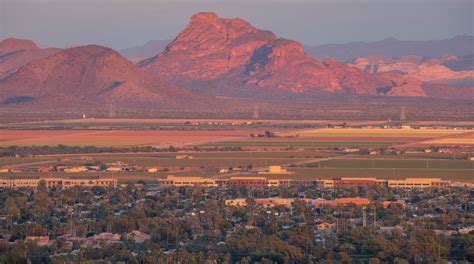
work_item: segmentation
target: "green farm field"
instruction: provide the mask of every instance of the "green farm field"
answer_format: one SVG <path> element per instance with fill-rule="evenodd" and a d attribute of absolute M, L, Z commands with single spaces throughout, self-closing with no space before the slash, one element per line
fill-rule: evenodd
<path fill-rule="evenodd" d="M 216 142 L 205 144 L 202 146 L 223 147 L 357 147 L 380 146 L 388 146 L 397 142 L 348 142 L 344 141 L 326 142 L 321 142 L 314 140 L 316 141 L 232 141 Z"/>
<path fill-rule="evenodd" d="M 469 169 L 473 170 L 474 175 L 474 161 L 466 160 L 440 160 L 418 159 L 404 160 L 398 159 L 394 160 L 382 159 L 340 159 L 334 160 L 323 161 L 318 164 L 325 169 L 325 167 L 332 168 L 405 168 L 422 169 L 426 168 L 431 169 Z"/>
<path fill-rule="evenodd" d="M 323 178 L 346 177 L 373 177 L 383 179 L 398 179 L 424 177 L 432 177 L 455 181 L 474 182 L 474 170 L 470 169 L 426 169 L 404 168 L 397 168 L 393 169 L 385 168 L 377 168 L 373 169 L 369 168 L 294 168 L 295 174 L 292 174 L 291 177 L 297 179 L 312 179 Z"/>
<path fill-rule="evenodd" d="M 20 167 L 25 164 L 23 167 L 39 167 L 61 165 L 73 166 L 94 165 L 110 163 L 119 161 L 127 163 L 132 166 L 163 167 L 236 167 L 241 166 L 245 167 L 249 165 L 255 167 L 284 164 L 301 161 L 307 159 L 323 158 L 339 156 L 340 154 L 336 153 L 315 151 L 276 151 L 254 152 L 248 151 L 240 152 L 189 152 L 183 153 L 179 152 L 169 153 L 119 153 L 97 154 L 49 155 L 32 157 L 12 158 L 0 158 L 0 167 L 12 165 L 16 167 Z M 185 155 L 187 154 L 191 155 L 193 159 L 176 159 L 176 155 Z"/>
<path fill-rule="evenodd" d="M 172 171 L 170 172 L 147 173 L 137 172 L 130 172 L 108 173 L 83 173 L 79 175 L 84 176 L 90 176 L 111 177 L 116 178 L 120 182 L 132 182 L 145 181 L 151 183 L 156 183 L 158 177 L 166 177 L 167 175 L 186 176 L 197 176 L 208 177 L 214 175 L 210 173 L 206 173 L 195 171 Z M 32 172 L 34 173 L 20 173 L 0 174 L 0 178 L 5 177 L 42 177 L 66 177 L 77 176 L 78 174 L 60 172 L 44 173 Z"/>
<path fill-rule="evenodd" d="M 328 128 L 323 129 L 305 130 L 294 132 L 303 137 L 337 137 L 360 138 L 369 138 L 367 137 L 376 138 L 434 138 L 443 136 L 460 134 L 468 132 L 463 130 L 445 129 L 393 129 L 371 128 L 340 128 L 336 129 Z"/>

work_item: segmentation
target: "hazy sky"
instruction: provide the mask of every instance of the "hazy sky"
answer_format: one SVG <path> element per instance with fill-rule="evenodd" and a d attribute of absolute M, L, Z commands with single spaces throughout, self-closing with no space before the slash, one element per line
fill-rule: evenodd
<path fill-rule="evenodd" d="M 172 39 L 189 21 L 191 14 L 201 11 L 213 11 L 224 17 L 241 17 L 259 28 L 272 30 L 279 36 L 297 40 L 309 45 L 317 45 L 327 43 L 343 43 L 353 41 L 373 41 L 391 37 L 406 40 L 444 39 L 460 34 L 473 34 L 473 0 L 316 0 L 310 1 L 286 0 L 242 0 L 190 1 L 176 0 L 172 1 L 156 0 L 0 0 L 0 38 L 12 37 L 32 39 L 40 43 L 60 47 L 80 44 L 95 43 L 119 49 L 142 44 L 150 39 Z"/>

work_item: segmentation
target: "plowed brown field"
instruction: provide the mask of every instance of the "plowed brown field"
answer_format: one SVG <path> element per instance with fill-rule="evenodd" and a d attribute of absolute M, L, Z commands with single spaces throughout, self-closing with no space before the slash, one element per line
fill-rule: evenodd
<path fill-rule="evenodd" d="M 46 145 L 55 146 L 60 144 L 72 146 L 110 146 L 114 147 L 137 146 L 177 146 L 197 144 L 202 144 L 224 140 L 236 140 L 248 137 L 250 132 L 246 130 L 210 131 L 121 131 L 117 130 L 111 131 L 63 130 L 54 130 L 50 131 L 46 130 L 41 131 L 15 130 L 2 130 L 0 133 L 0 146 L 9 146 L 13 145 L 22 146 L 33 146 L 31 145 L 41 146 Z"/>

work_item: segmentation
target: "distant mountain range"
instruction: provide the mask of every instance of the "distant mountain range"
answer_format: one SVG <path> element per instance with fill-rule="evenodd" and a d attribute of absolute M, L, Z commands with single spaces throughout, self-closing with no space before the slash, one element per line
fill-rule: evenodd
<path fill-rule="evenodd" d="M 165 48 L 172 40 L 151 40 L 144 44 L 145 45 L 133 47 L 121 50 L 118 52 L 130 60 L 135 63 L 140 61 L 154 56 L 158 54 L 164 50 Z"/>
<path fill-rule="evenodd" d="M 120 54 L 112 49 L 96 45 L 90 45 L 64 49 L 47 48 L 42 50 L 30 40 L 5 39 L 0 44 L 0 103 L 5 105 L 30 104 L 57 106 L 116 104 L 133 107 L 194 106 L 198 107 L 227 106 L 240 99 L 265 100 L 275 97 L 309 101 L 313 98 L 322 98 L 326 95 L 357 96 L 378 96 L 429 97 L 472 99 L 473 93 L 472 77 L 472 55 L 463 54 L 432 59 L 411 56 L 402 58 L 373 56 L 355 57 L 348 64 L 331 59 L 319 60 L 314 58 L 303 45 L 295 41 L 279 38 L 272 31 L 258 29 L 240 18 L 227 19 L 218 17 L 215 13 L 198 13 L 193 16 L 188 24 L 173 41 L 152 41 L 141 47 L 122 50 Z M 432 53 L 425 51 L 425 56 L 452 51 L 461 52 L 471 37 L 455 37 L 450 41 L 437 41 L 425 43 Z M 379 43 L 389 43 L 387 50 L 399 55 L 408 50 L 407 43 L 393 40 L 386 40 Z M 410 42 L 413 47 L 421 45 Z M 365 54 L 355 52 L 350 54 Z"/>
<path fill-rule="evenodd" d="M 295 41 L 279 38 L 270 31 L 257 29 L 244 20 L 237 18 L 232 19 L 220 18 L 215 13 L 200 13 L 193 16 L 187 27 L 158 55 L 138 64 L 152 74 L 167 81 L 190 88 L 197 86 L 199 90 L 209 92 L 208 87 L 221 87 L 221 89 L 212 91 L 213 95 L 230 96 L 229 89 L 236 90 L 244 92 L 251 88 L 283 91 L 293 93 L 309 93 L 313 92 L 346 93 L 358 95 L 424 96 L 420 83 L 389 75 L 379 75 L 369 74 L 355 67 L 330 60 L 321 62 L 304 53 L 303 45 Z"/>
<path fill-rule="evenodd" d="M 393 73 L 412 78 L 416 78 L 424 82 L 451 84 L 455 86 L 471 86 L 474 82 L 474 55 L 461 56 L 447 55 L 440 58 L 432 59 L 426 59 L 419 56 L 407 56 L 399 58 L 393 58 L 382 56 L 359 57 L 352 63 L 357 67 L 369 73 L 377 74 L 382 73 Z"/>
<path fill-rule="evenodd" d="M 372 42 L 353 42 L 345 44 L 327 44 L 314 47 L 306 47 L 306 52 L 318 59 L 332 58 L 342 62 L 347 62 L 356 59 L 357 57 L 376 56 L 383 56 L 399 58 L 412 55 L 431 58 L 438 58 L 448 54 L 458 56 L 464 56 L 474 54 L 474 36 L 466 35 L 460 35 L 449 39 L 439 40 L 415 41 L 410 41 L 400 40 L 393 38 L 388 38 L 380 41 Z"/>
<path fill-rule="evenodd" d="M 305 45 L 305 52 L 317 59 L 323 60 L 329 58 L 337 60 L 341 62 L 350 62 L 359 57 L 374 56 L 382 56 L 398 58 L 409 56 L 417 56 L 429 58 L 439 58 L 446 55 L 453 55 L 462 57 L 474 54 L 474 36 L 466 35 L 460 35 L 449 39 L 441 40 L 415 41 L 398 40 L 394 38 L 388 38 L 380 41 L 370 42 L 354 42 L 343 44 L 325 44 L 317 46 L 311 46 Z M 120 51 L 121 54 L 133 61 L 136 61 L 151 57 L 162 52 L 165 48 L 172 40 L 152 40 L 143 45 L 126 49 Z"/>

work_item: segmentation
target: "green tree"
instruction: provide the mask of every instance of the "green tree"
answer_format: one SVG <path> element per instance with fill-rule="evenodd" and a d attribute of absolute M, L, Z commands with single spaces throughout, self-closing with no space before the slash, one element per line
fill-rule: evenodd
<path fill-rule="evenodd" d="M 11 216 L 13 221 L 16 221 L 20 219 L 21 214 L 20 210 L 17 206 L 16 202 L 14 198 L 10 196 L 10 197 L 7 198 L 5 202 L 5 214 Z"/>

